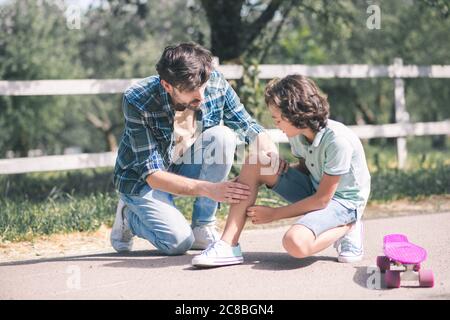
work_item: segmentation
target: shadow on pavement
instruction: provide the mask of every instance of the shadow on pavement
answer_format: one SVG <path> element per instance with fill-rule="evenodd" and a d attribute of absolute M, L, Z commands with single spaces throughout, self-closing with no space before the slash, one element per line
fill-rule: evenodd
<path fill-rule="evenodd" d="M 304 268 L 309 266 L 317 262 L 321 261 L 325 261 L 336 262 L 336 258 L 327 256 L 312 256 L 300 259 L 292 257 L 288 253 L 268 252 L 254 252 L 244 254 L 244 258 L 246 259 L 246 264 L 254 264 L 253 269 L 264 270 L 291 270 Z"/>
<path fill-rule="evenodd" d="M 126 253 L 116 253 L 116 252 L 96 254 L 52 258 L 28 260 L 22 261 L 1 263 L 0 267 L 5 266 L 11 266 L 28 265 L 44 263 L 61 262 L 112 262 L 101 265 L 104 267 L 131 268 L 158 268 L 170 266 L 190 264 L 192 258 L 192 254 L 188 254 L 177 256 L 168 256 L 157 250 L 138 250 Z"/>
<path fill-rule="evenodd" d="M 314 256 L 301 259 L 294 258 L 290 256 L 286 253 L 272 252 L 244 252 L 244 265 L 251 265 L 253 269 L 264 270 L 292 270 L 304 268 L 309 266 L 319 261 L 329 261 L 336 262 L 336 258 L 324 256 Z M 219 268 L 220 267 L 201 268 L 197 268 L 190 266 L 184 269 L 189 270 L 195 271 Z"/>
<path fill-rule="evenodd" d="M 206 270 L 201 268 L 195 268 L 191 266 L 191 260 L 200 251 L 189 251 L 187 254 L 175 256 L 168 256 L 157 250 L 142 250 L 126 253 L 114 253 L 116 252 L 107 253 L 84 255 L 30 260 L 1 263 L 0 266 L 10 266 L 29 265 L 45 263 L 68 262 L 85 262 L 89 263 L 104 262 L 100 267 L 115 268 L 161 268 L 173 266 L 187 266 L 182 270 Z M 286 253 L 272 252 L 246 252 L 244 255 L 244 265 L 250 266 L 254 269 L 263 270 L 291 270 L 304 268 L 320 261 L 329 261 L 335 263 L 336 257 L 320 256 L 313 256 L 301 259 L 293 258 Z"/>

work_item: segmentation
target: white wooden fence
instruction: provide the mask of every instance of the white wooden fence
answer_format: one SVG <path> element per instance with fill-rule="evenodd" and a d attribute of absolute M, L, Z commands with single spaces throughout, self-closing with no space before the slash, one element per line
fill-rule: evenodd
<path fill-rule="evenodd" d="M 392 65 L 320 65 L 316 66 L 300 65 L 259 65 L 259 78 L 264 79 L 269 79 L 295 73 L 315 78 L 393 78 L 395 89 L 395 115 L 396 123 L 391 124 L 350 126 L 361 139 L 388 137 L 397 138 L 397 152 L 399 168 L 404 168 L 407 156 L 406 141 L 406 136 L 439 135 L 450 135 L 450 118 L 444 121 L 420 123 L 410 123 L 405 101 L 404 78 L 450 78 L 450 65 L 442 66 L 438 65 L 424 66 L 408 65 L 404 66 L 401 59 L 397 58 Z M 84 80 L 48 80 L 26 81 L 0 81 L 0 95 L 15 96 L 50 95 L 101 94 L 122 93 L 129 86 L 135 83 L 141 79 L 116 79 Z M 84 154 L 4 159 L 0 159 L 0 174 L 9 174 L 30 172 L 64 170 L 114 166 L 116 153 L 112 152 Z M 243 67 L 238 65 L 221 65 L 217 67 L 227 79 L 240 79 L 243 74 Z M 287 142 L 287 138 L 280 130 L 272 129 L 268 131 L 275 141 L 281 143 Z"/>

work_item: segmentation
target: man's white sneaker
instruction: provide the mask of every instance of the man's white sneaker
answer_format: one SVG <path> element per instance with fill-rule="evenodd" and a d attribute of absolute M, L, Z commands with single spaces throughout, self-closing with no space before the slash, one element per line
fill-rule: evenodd
<path fill-rule="evenodd" d="M 111 244 L 117 252 L 124 252 L 131 251 L 133 243 L 133 234 L 131 230 L 128 226 L 126 211 L 126 206 L 124 202 L 120 199 L 116 210 L 116 214 L 114 223 L 112 229 L 110 238 Z"/>
<path fill-rule="evenodd" d="M 218 232 L 215 224 L 209 224 L 207 225 L 197 226 L 193 228 L 193 233 L 195 240 L 191 248 L 193 250 L 204 250 L 209 247 L 208 246 L 217 241 L 220 240 L 220 236 Z"/>
<path fill-rule="evenodd" d="M 352 229 L 343 237 L 336 241 L 334 246 L 338 253 L 338 261 L 342 263 L 350 263 L 357 262 L 362 260 L 364 255 L 363 242 L 363 225 L 362 221 L 358 220 L 352 227 Z"/>
<path fill-rule="evenodd" d="M 220 240 L 211 245 L 199 255 L 195 256 L 192 260 L 192 265 L 198 267 L 212 267 L 232 265 L 238 264 L 242 264 L 244 260 L 242 254 L 241 250 L 240 245 L 232 246 L 225 242 Z"/>

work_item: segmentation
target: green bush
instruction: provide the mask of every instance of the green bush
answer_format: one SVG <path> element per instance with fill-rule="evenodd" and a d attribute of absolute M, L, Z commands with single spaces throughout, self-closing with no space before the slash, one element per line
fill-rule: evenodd
<path fill-rule="evenodd" d="M 371 200 L 384 201 L 396 200 L 402 198 L 419 198 L 431 195 L 440 194 L 450 194 L 450 165 L 440 165 L 432 169 L 426 169 L 422 168 L 415 170 L 406 171 L 398 170 L 381 170 L 372 175 L 372 183 Z"/>

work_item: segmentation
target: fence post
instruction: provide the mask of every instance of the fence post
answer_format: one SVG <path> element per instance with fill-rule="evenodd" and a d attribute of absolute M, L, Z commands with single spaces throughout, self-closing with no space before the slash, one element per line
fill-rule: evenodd
<path fill-rule="evenodd" d="M 400 77 L 399 72 L 402 66 L 403 66 L 403 62 L 401 58 L 394 58 L 394 77 L 395 88 L 394 92 L 395 98 L 395 119 L 396 123 L 404 124 L 409 122 L 409 115 L 406 110 L 405 91 L 404 84 L 404 80 Z M 406 137 L 397 137 L 397 151 L 398 169 L 404 169 L 406 164 L 407 156 L 407 141 Z"/>

